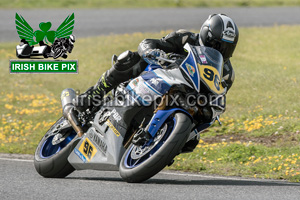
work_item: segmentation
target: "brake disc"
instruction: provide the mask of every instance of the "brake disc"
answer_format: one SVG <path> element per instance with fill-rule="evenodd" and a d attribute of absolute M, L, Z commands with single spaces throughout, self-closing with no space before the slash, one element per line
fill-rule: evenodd
<path fill-rule="evenodd" d="M 159 131 L 156 135 L 153 141 L 150 145 L 146 146 L 145 145 L 141 146 L 136 146 L 135 144 L 131 152 L 131 158 L 134 159 L 138 159 L 142 157 L 148 153 L 154 148 L 156 147 L 156 146 L 162 139 L 166 133 L 168 128 L 168 126 L 166 123 L 163 128 L 159 130 Z"/>

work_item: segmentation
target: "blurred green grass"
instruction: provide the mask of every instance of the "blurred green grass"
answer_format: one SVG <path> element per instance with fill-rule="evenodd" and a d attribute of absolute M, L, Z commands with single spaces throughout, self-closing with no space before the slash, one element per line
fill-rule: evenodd
<path fill-rule="evenodd" d="M 205 146 L 198 146 L 194 153 L 179 156 L 180 160 L 176 160 L 172 169 L 200 171 L 211 173 L 227 174 L 221 169 L 226 169 L 230 175 L 238 175 L 249 176 L 254 173 L 257 177 L 274 178 L 283 178 L 295 181 L 300 180 L 299 175 L 295 173 L 300 171 L 300 159 L 291 161 L 279 160 L 277 164 L 272 160 L 273 164 L 263 168 L 264 162 L 254 162 L 257 158 L 266 159 L 262 156 L 276 157 L 284 155 L 285 160 L 299 153 L 300 133 L 300 107 L 299 100 L 300 66 L 299 53 L 300 43 L 299 38 L 300 26 L 276 26 L 262 28 L 240 28 L 240 42 L 231 60 L 236 74 L 236 79 L 227 96 L 227 111 L 221 117 L 224 126 L 215 125 L 202 135 Z M 9 74 L 9 59 L 16 59 L 15 52 L 16 43 L 0 43 L 0 66 L 1 72 L 0 77 L 1 81 L 0 104 L 1 117 L 0 124 L 0 152 L 11 153 L 26 153 L 33 154 L 37 144 L 51 124 L 61 116 L 61 110 L 59 97 L 62 90 L 69 87 L 83 91 L 95 83 L 103 72 L 110 68 L 112 54 L 119 54 L 128 49 L 136 52 L 139 42 L 146 38 L 160 38 L 166 35 L 171 31 L 164 31 L 157 33 L 140 33 L 102 36 L 90 38 L 80 38 L 76 41 L 74 50 L 68 59 L 79 59 L 79 74 Z M 258 151 L 254 151 L 255 160 L 247 165 L 246 159 L 251 157 L 247 144 L 240 146 L 233 142 L 244 142 L 252 140 Z M 232 148 L 236 149 L 237 159 L 225 159 L 230 154 L 226 153 Z M 202 148 L 209 148 L 217 146 L 219 150 L 207 155 Z M 204 158 L 211 162 L 199 162 Z M 222 142 L 228 142 L 223 149 Z M 201 163 L 202 168 L 197 167 Z"/>
<path fill-rule="evenodd" d="M 66 0 L 58 1 L 54 2 L 49 0 L 41 0 L 37 1 L 33 0 L 0 0 L 0 8 L 50 8 L 135 8 L 168 7 L 230 7 L 263 6 L 300 6 L 300 0 L 230 0 L 226 1 L 220 0 L 150 0 L 152 1 L 144 0 L 88 0 L 84 1 L 76 0 Z"/>

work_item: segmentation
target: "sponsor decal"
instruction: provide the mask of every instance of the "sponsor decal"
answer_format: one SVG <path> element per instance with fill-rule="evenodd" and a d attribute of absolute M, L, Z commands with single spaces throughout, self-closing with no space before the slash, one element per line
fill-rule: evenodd
<path fill-rule="evenodd" d="M 142 76 L 145 81 L 145 83 L 149 89 L 153 91 L 155 94 L 156 95 L 162 96 L 164 94 L 170 89 L 171 85 L 162 77 L 157 74 L 162 70 L 159 69 L 155 71 L 157 72 L 152 72 L 142 75 Z M 164 76 L 163 74 L 160 75 Z"/>
<path fill-rule="evenodd" d="M 234 42 L 234 40 L 236 36 L 234 31 L 232 30 L 225 30 L 224 32 L 223 30 L 223 35 L 222 39 L 226 41 L 233 42 Z"/>
<path fill-rule="evenodd" d="M 90 131 L 89 136 L 94 143 L 102 152 L 102 153 L 106 154 L 107 150 L 107 146 L 105 142 L 101 139 L 101 135 L 100 137 L 97 133 L 91 132 Z"/>
<path fill-rule="evenodd" d="M 230 30 L 227 30 L 223 32 L 224 35 L 228 37 L 235 38 L 236 36 L 234 32 Z"/>
<path fill-rule="evenodd" d="M 200 57 L 202 64 L 207 64 L 207 61 L 205 55 L 200 55 Z"/>
<path fill-rule="evenodd" d="M 128 86 L 127 85 L 127 90 L 129 90 L 129 94 L 131 95 L 134 100 L 140 104 L 145 105 L 150 105 L 153 99 L 155 99 L 155 95 L 159 94 L 153 87 L 149 86 L 150 85 L 146 83 L 145 76 L 146 76 L 148 77 L 150 74 L 153 75 L 152 71 L 141 77 L 139 77 L 139 82 L 138 86 L 134 87 L 134 85 L 130 82 Z M 155 79 L 151 76 L 151 77 L 149 80 L 151 79 Z M 148 80 L 147 78 L 146 79 Z M 150 81 L 149 82 L 150 84 Z"/>
<path fill-rule="evenodd" d="M 118 112 L 117 113 L 116 109 L 113 109 L 111 112 L 111 114 L 115 121 L 116 120 L 118 123 L 122 118 Z"/>
<path fill-rule="evenodd" d="M 233 43 L 235 39 L 236 35 L 236 31 L 234 26 L 234 22 L 228 17 L 224 15 L 218 15 L 222 18 L 223 22 L 223 30 L 224 30 L 222 34 L 223 36 L 222 35 L 222 40 L 226 42 Z"/>
<path fill-rule="evenodd" d="M 149 80 L 151 81 L 150 82 L 155 86 L 157 86 L 159 84 L 159 80 L 158 79 L 160 78 L 153 78 Z"/>
<path fill-rule="evenodd" d="M 135 78 L 137 79 L 132 80 L 132 84 L 133 86 L 137 86 L 139 82 L 139 78 Z"/>
<path fill-rule="evenodd" d="M 106 123 L 106 124 L 114 133 L 118 138 L 120 135 L 119 131 L 116 129 L 110 121 L 111 120 L 107 120 Z"/>
<path fill-rule="evenodd" d="M 195 72 L 195 68 L 191 65 L 187 63 L 185 64 L 187 69 L 190 76 L 194 77 Z"/>
<path fill-rule="evenodd" d="M 76 148 L 75 147 L 74 152 L 84 163 L 86 163 L 86 159 L 84 155 Z"/>
<path fill-rule="evenodd" d="M 79 152 L 83 154 L 88 162 L 94 157 L 97 152 L 97 150 L 88 138 L 86 138 L 82 143 L 79 148 Z"/>
<path fill-rule="evenodd" d="M 195 68 L 197 65 L 196 59 L 195 59 L 193 51 L 195 50 L 195 48 L 191 46 L 188 43 L 183 47 L 188 50 L 188 55 L 185 60 L 184 60 L 180 66 L 186 74 L 190 79 L 191 80 L 194 87 L 198 93 L 200 90 L 200 81 L 199 72 L 198 68 Z"/>

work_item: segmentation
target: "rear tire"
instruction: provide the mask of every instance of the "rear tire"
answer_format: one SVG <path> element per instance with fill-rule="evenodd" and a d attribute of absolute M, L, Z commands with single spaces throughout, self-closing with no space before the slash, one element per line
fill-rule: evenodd
<path fill-rule="evenodd" d="M 120 164 L 119 171 L 121 176 L 125 181 L 133 183 L 142 182 L 150 178 L 162 170 L 166 165 L 170 164 L 175 156 L 177 155 L 184 145 L 187 139 L 190 132 L 192 123 L 190 118 L 186 114 L 180 113 L 176 113 L 173 118 L 175 118 L 172 130 L 165 134 L 170 134 L 162 137 L 164 138 L 157 144 L 157 149 L 151 155 L 147 154 L 143 155 L 140 162 L 132 157 L 132 152 L 136 147 L 135 145 L 131 144 L 126 151 L 123 156 Z M 161 129 L 168 123 L 165 121 Z"/>
<path fill-rule="evenodd" d="M 70 131 L 70 135 L 64 141 L 57 145 L 52 145 L 53 134 L 51 135 L 55 129 L 56 125 L 60 123 L 64 118 L 62 117 L 49 129 L 43 138 L 42 138 L 37 147 L 34 158 L 34 165 L 36 170 L 41 176 L 49 178 L 64 178 L 75 170 L 68 161 L 68 157 L 79 141 L 76 132 L 71 128 L 67 130 Z"/>

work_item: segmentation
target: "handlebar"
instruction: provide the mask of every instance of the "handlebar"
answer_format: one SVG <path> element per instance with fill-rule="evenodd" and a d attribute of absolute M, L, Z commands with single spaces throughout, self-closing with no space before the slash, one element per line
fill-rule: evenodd
<path fill-rule="evenodd" d="M 159 60 L 171 63 L 175 63 L 175 60 L 168 59 L 161 57 L 156 57 L 157 60 Z"/>

